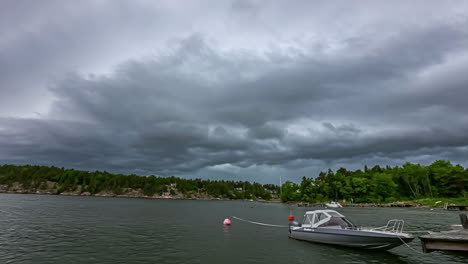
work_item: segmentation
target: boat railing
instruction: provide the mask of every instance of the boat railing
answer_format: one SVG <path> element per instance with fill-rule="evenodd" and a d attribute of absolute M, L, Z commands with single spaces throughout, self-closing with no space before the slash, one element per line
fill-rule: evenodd
<path fill-rule="evenodd" d="M 394 219 L 388 221 L 386 226 L 384 226 L 370 229 L 373 231 L 378 231 L 394 233 L 402 233 L 403 231 L 404 224 L 404 220 Z"/>

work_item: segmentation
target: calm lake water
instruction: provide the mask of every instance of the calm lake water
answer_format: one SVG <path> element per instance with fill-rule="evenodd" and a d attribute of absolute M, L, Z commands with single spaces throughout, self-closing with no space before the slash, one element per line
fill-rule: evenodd
<path fill-rule="evenodd" d="M 310 209 L 277 204 L 237 201 L 198 201 L 59 196 L 8 194 L 0 194 L 0 263 L 184 263 L 331 263 L 386 263 L 468 263 L 468 255 L 440 252 L 422 255 L 419 240 L 415 240 L 409 244 L 419 252 L 415 252 L 404 245 L 386 252 L 372 252 L 303 242 L 290 239 L 286 228 L 260 226 L 234 220 L 232 226 L 226 228 L 222 224 L 223 219 L 232 215 L 255 221 L 277 224 L 287 224 L 287 216 L 291 212 L 301 219 L 303 212 Z M 400 218 L 406 220 L 407 230 L 448 230 L 450 224 L 458 224 L 458 212 L 449 212 L 441 210 L 388 208 L 344 208 L 339 210 L 360 226 L 385 226 L 387 219 Z"/>

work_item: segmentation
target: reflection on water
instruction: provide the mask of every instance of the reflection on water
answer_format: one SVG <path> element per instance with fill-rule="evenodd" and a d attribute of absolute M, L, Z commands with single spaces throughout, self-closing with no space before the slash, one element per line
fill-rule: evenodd
<path fill-rule="evenodd" d="M 194 201 L 52 196 L 0 194 L 0 263 L 205 263 L 322 263 L 331 261 L 338 263 L 467 263 L 467 255 L 442 252 L 436 252 L 425 254 L 414 252 L 404 246 L 387 251 L 368 251 L 311 243 L 289 239 L 287 228 L 260 226 L 234 220 L 231 226 L 223 226 L 223 219 L 233 215 L 255 221 L 282 225 L 287 224 L 287 215 L 293 214 L 300 219 L 308 208 L 301 208 L 285 205 L 257 203 L 237 201 Z M 443 230 L 458 222 L 458 213 L 439 210 L 389 208 L 343 208 L 339 210 L 357 224 L 367 226 L 383 226 L 388 219 L 399 218 L 404 219 L 408 230 Z M 421 250 L 420 240 L 416 239 L 409 244 L 413 249 Z"/>
<path fill-rule="evenodd" d="M 223 225 L 223 232 L 228 233 L 230 232 L 230 226 Z"/>

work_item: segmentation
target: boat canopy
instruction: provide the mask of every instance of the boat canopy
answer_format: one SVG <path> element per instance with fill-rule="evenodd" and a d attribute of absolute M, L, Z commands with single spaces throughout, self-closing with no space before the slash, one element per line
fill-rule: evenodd
<path fill-rule="evenodd" d="M 302 226 L 308 226 L 312 228 L 322 227 L 333 228 L 352 228 L 356 226 L 343 215 L 333 210 L 316 210 L 314 211 L 308 211 L 304 216 L 304 220 Z"/>

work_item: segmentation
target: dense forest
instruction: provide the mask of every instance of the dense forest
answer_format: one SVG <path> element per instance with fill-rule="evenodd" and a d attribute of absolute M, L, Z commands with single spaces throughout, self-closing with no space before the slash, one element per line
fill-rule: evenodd
<path fill-rule="evenodd" d="M 371 202 L 378 203 L 436 197 L 454 198 L 461 197 L 468 198 L 467 188 L 468 186 L 468 170 L 459 165 L 452 165 L 449 161 L 439 160 L 428 166 L 424 166 L 417 164 L 406 163 L 401 167 L 388 167 L 383 168 L 376 166 L 370 169 L 366 167 L 362 170 L 351 171 L 341 168 L 334 172 L 330 170 L 321 173 L 316 179 L 303 177 L 301 183 L 286 182 L 282 187 L 282 193 L 281 198 L 283 202 L 290 201 L 297 201 L 312 202 L 334 200 L 345 200 L 351 202 Z"/>
<path fill-rule="evenodd" d="M 7 165 L 0 166 L 0 191 L 11 192 L 43 193 L 111 196 L 118 195 L 142 197 L 157 197 L 164 196 L 184 198 L 262 199 L 267 200 L 279 198 L 284 202 L 322 202 L 332 200 L 360 203 L 365 202 L 379 203 L 435 197 L 464 197 L 468 199 L 468 170 L 459 165 L 452 165 L 449 161 L 439 160 L 428 166 L 407 163 L 400 167 L 388 167 L 383 168 L 376 166 L 370 169 L 366 167 L 362 170 L 351 171 L 341 168 L 334 172 L 330 170 L 321 173 L 315 178 L 303 177 L 301 183 L 285 182 L 281 187 L 271 184 L 264 184 L 236 181 L 216 181 L 197 179 L 183 179 L 175 177 L 161 177 L 113 174 L 99 171 L 91 172 L 53 167 L 23 165 L 25 166 Z"/>
<path fill-rule="evenodd" d="M 263 185 L 258 183 L 226 181 L 216 181 L 196 179 L 183 179 L 175 177 L 162 177 L 113 174 L 99 171 L 91 172 L 53 167 L 24 165 L 26 166 L 4 165 L 0 167 L 0 183 L 5 191 L 19 190 L 19 192 L 36 193 L 51 192 L 55 194 L 80 194 L 109 196 L 118 195 L 142 197 L 141 196 L 151 197 L 166 196 L 182 198 L 215 198 L 238 199 L 260 199 L 269 200 L 275 195 L 279 194 L 279 186 L 268 184 Z"/>

